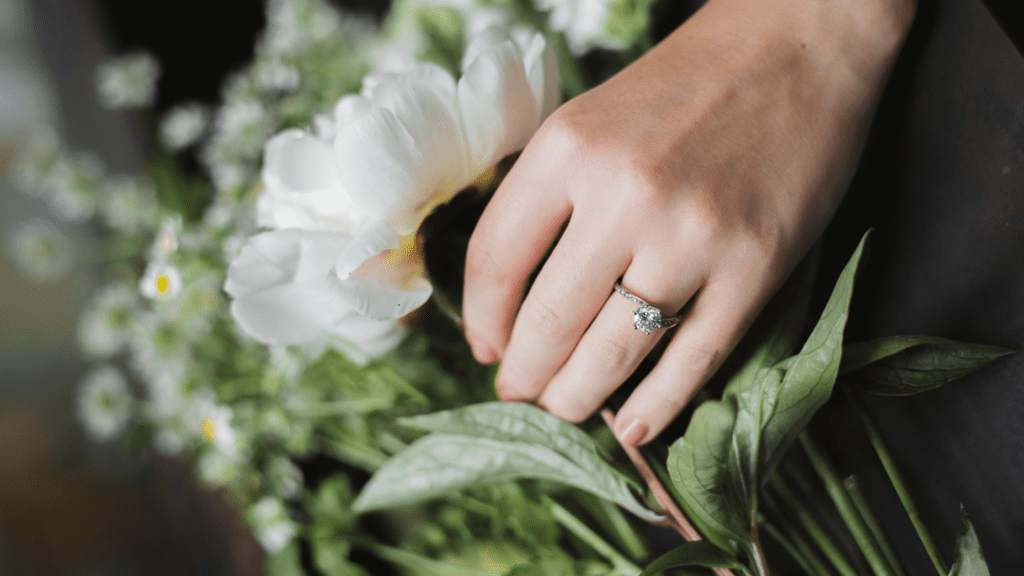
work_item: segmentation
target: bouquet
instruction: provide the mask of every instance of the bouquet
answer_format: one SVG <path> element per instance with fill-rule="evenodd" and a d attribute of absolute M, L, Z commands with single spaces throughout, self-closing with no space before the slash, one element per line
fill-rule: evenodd
<path fill-rule="evenodd" d="M 856 406 L 859 392 L 914 395 L 968 374 L 1009 351 L 917 335 L 848 344 L 842 337 L 866 235 L 837 280 L 823 311 L 811 310 L 818 251 L 799 267 L 719 380 L 683 417 L 684 434 L 642 449 L 619 446 L 607 427 L 614 414 L 575 427 L 529 405 L 495 403 L 492 368 L 474 363 L 460 332 L 461 266 L 476 216 L 539 125 L 559 104 L 622 67 L 648 46 L 652 2 L 593 0 L 399 0 L 382 26 L 315 0 L 270 0 L 254 63 L 226 80 L 218 109 L 182 102 L 156 121 L 151 162 L 141 174 L 107 175 L 98 159 L 68 149 L 43 127 L 23 142 L 13 176 L 23 190 L 43 195 L 62 219 L 98 219 L 109 232 L 99 257 L 106 280 L 79 321 L 81 347 L 97 364 L 78 389 L 81 424 L 98 442 L 124 436 L 129 445 L 188 461 L 201 485 L 221 491 L 265 550 L 269 574 L 598 575 L 714 572 L 767 575 L 778 565 L 809 574 L 904 574 L 904 569 L 855 478 L 843 478 L 806 427 L 840 382 L 845 389 L 940 575 L 988 574 L 976 534 L 965 516 L 952 568 L 921 522 L 907 488 L 866 412 Z M 113 58 L 96 72 L 98 98 L 109 108 L 146 109 L 152 102 L 160 64 L 146 53 Z M 9 245 L 27 274 L 43 280 L 67 269 L 69 240 L 44 222 L 28 222 Z M 197 156 L 204 173 L 190 175 L 181 159 Z M 677 547 L 655 547 L 666 531 L 676 534 Z"/>

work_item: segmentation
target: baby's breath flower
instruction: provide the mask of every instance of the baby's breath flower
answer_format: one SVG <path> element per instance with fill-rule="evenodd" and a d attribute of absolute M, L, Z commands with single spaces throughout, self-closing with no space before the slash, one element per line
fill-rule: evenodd
<path fill-rule="evenodd" d="M 132 400 L 127 381 L 120 370 L 110 365 L 102 365 L 91 372 L 79 385 L 78 398 L 78 412 L 80 420 L 90 434 L 98 440 L 110 439 L 125 429 L 130 414 Z"/>
<path fill-rule="evenodd" d="M 176 106 L 166 113 L 160 123 L 160 136 L 162 144 L 169 150 L 176 151 L 183 149 L 196 143 L 206 130 L 210 120 L 210 112 L 208 107 L 202 104 L 193 102 Z"/>
<path fill-rule="evenodd" d="M 259 156 L 265 141 L 273 129 L 273 123 L 270 113 L 260 101 L 252 98 L 235 98 L 227 100 L 217 112 L 214 119 L 214 133 L 211 145 L 223 149 L 223 158 L 255 159 Z"/>
<path fill-rule="evenodd" d="M 133 330 L 134 334 L 129 344 L 132 368 L 147 379 L 153 379 L 164 373 L 182 381 L 187 374 L 192 360 L 192 351 L 180 328 L 175 321 L 150 311 L 139 315 Z"/>
<path fill-rule="evenodd" d="M 128 285 L 117 284 L 104 287 L 93 299 L 80 318 L 78 326 L 78 339 L 80 348 L 91 356 L 99 358 L 109 357 L 121 351 L 130 339 L 135 315 L 139 305 L 138 293 Z"/>
<path fill-rule="evenodd" d="M 276 553 L 285 547 L 294 537 L 297 531 L 295 523 L 288 518 L 286 508 L 279 499 L 267 496 L 249 508 L 246 514 L 248 522 L 253 528 L 257 538 L 266 551 L 270 554 Z"/>
<path fill-rule="evenodd" d="M 51 281 L 64 277 L 71 268 L 73 252 L 71 241 L 66 235 L 50 222 L 38 218 L 18 223 L 7 240 L 7 251 L 24 275 L 35 281 Z"/>
<path fill-rule="evenodd" d="M 300 75 L 296 68 L 277 59 L 264 59 L 257 64 L 254 71 L 257 85 L 262 89 L 268 92 L 290 92 L 296 90 L 300 83 Z"/>
<path fill-rule="evenodd" d="M 59 155 L 48 168 L 41 182 L 43 196 L 48 202 L 56 215 L 65 221 L 84 221 L 94 214 L 99 196 L 104 169 L 99 159 L 93 155 L 85 153 L 79 153 L 72 156 Z"/>
<path fill-rule="evenodd" d="M 103 193 L 99 207 L 104 222 L 114 230 L 130 234 L 137 234 L 148 228 L 152 229 L 156 219 L 159 206 L 154 188 L 147 178 L 123 175 L 109 178 L 103 183 Z"/>
<path fill-rule="evenodd" d="M 161 71 L 159 63 L 151 54 L 141 51 L 108 59 L 97 68 L 94 80 L 98 97 L 101 105 L 112 110 L 137 108 L 147 106 L 152 103 L 155 93 L 156 83 Z"/>
<path fill-rule="evenodd" d="M 164 220 L 155 238 L 151 251 L 151 258 L 155 260 L 163 260 L 175 253 L 178 249 L 183 224 L 181 217 L 172 217 Z"/>

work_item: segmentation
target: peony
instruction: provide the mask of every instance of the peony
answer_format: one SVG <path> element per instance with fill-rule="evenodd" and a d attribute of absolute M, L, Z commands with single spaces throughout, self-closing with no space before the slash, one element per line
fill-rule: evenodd
<path fill-rule="evenodd" d="M 539 34 L 514 35 L 492 27 L 469 43 L 463 62 L 463 76 L 457 81 L 438 65 L 418 64 L 405 73 L 379 73 L 366 77 L 361 95 L 344 97 L 329 115 L 316 118 L 315 131 L 289 130 L 274 136 L 266 145 L 262 178 L 264 187 L 256 206 L 257 224 L 270 230 L 251 237 L 229 267 L 225 290 L 234 298 L 230 310 L 243 331 L 266 344 L 281 345 L 309 343 L 334 334 L 372 351 L 385 351 L 397 343 L 395 320 L 422 305 L 431 295 L 415 233 L 430 211 L 491 170 L 504 157 L 521 149 L 559 101 L 557 65 L 554 52 Z"/>

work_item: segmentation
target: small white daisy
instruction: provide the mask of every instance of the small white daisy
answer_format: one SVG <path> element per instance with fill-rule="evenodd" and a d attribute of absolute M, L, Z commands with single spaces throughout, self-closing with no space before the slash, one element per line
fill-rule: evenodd
<path fill-rule="evenodd" d="M 117 435 L 125 429 L 131 412 L 132 399 L 127 381 L 120 370 L 110 365 L 101 365 L 86 376 L 80 384 L 78 391 L 78 411 L 79 419 L 90 434 L 98 440 L 107 440 Z"/>

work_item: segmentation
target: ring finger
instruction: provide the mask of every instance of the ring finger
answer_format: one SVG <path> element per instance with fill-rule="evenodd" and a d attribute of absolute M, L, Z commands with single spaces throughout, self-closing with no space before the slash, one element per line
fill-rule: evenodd
<path fill-rule="evenodd" d="M 571 422 L 580 422 L 596 411 L 604 401 L 630 376 L 640 363 L 666 333 L 668 329 L 658 329 L 648 334 L 634 327 L 634 310 L 640 305 L 613 291 L 569 358 L 548 385 L 538 400 L 539 405 L 553 414 Z M 623 287 L 662 312 L 665 317 L 676 314 L 695 293 L 703 282 L 703 275 L 692 272 L 686 276 L 662 282 L 650 280 L 664 275 L 664 265 L 653 270 L 636 260 L 623 277 Z"/>

